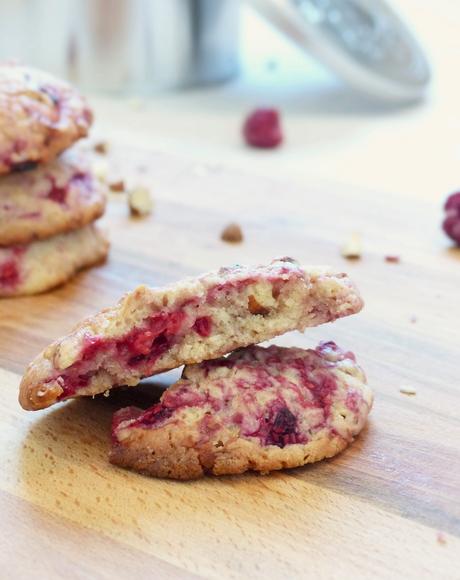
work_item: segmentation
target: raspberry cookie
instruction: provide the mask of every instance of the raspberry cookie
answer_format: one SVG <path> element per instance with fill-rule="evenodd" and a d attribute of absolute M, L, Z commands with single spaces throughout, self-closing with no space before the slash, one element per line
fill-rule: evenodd
<path fill-rule="evenodd" d="M 89 225 L 84 228 L 26 245 L 19 245 L 0 249 L 0 297 L 34 294 L 45 291 L 65 282 L 73 276 L 78 270 L 102 261 L 106 257 L 108 250 L 108 242 L 94 225 Z"/>
<path fill-rule="evenodd" d="M 31 164 L 46 162 L 52 159 L 80 138 L 86 136 L 92 121 L 92 113 L 85 100 L 73 87 L 41 71 L 21 66 L 0 65 L 0 174 L 22 169 Z"/>
<path fill-rule="evenodd" d="M 103 214 L 105 206 L 105 194 L 100 183 L 92 174 L 87 164 L 81 156 L 67 152 L 64 156 L 30 171 L 25 171 L 5 176 L 0 181 L 0 246 L 26 244 L 36 239 L 43 239 L 61 233 L 82 227 L 96 219 Z"/>
<path fill-rule="evenodd" d="M 135 386 L 142 378 L 186 364 L 196 363 L 221 356 L 237 348 L 260 342 L 294 329 L 302 330 L 358 312 L 363 304 L 358 292 L 345 274 L 336 274 L 322 268 L 302 267 L 287 257 L 256 268 L 237 266 L 226 268 L 161 289 L 153 289 L 143 286 L 126 295 L 118 304 L 86 320 L 69 335 L 53 343 L 31 363 L 21 383 L 20 402 L 25 409 L 34 410 L 46 407 L 60 400 L 75 396 L 100 394 L 117 385 Z"/>
<path fill-rule="evenodd" d="M 181 479 L 197 478 L 207 473 L 217 475 L 242 473 L 248 470 L 264 472 L 299 466 L 333 456 L 345 448 L 362 429 L 372 404 L 372 395 L 363 372 L 357 364 L 353 353 L 341 351 L 333 342 L 320 344 L 315 351 L 273 346 L 266 348 L 254 346 L 239 350 L 224 358 L 186 367 L 182 379 L 164 393 L 159 403 L 145 411 L 132 406 L 116 412 L 113 420 L 111 462 L 154 476 Z"/>

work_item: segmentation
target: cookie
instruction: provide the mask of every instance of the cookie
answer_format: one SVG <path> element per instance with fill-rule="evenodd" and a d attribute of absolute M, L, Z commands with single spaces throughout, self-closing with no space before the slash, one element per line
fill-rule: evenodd
<path fill-rule="evenodd" d="M 44 239 L 64 232 L 83 227 L 103 214 L 105 206 L 105 193 L 100 182 L 92 174 L 88 164 L 82 156 L 73 152 L 69 152 L 48 164 L 41 165 L 35 169 L 5 176 L 0 179 L 0 246 L 26 244 L 36 239 Z"/>
<path fill-rule="evenodd" d="M 372 404 L 372 395 L 363 372 L 357 364 L 353 353 L 341 351 L 333 342 L 320 344 L 315 351 L 290 348 L 253 346 L 234 352 L 229 357 L 185 367 L 182 379 L 164 392 L 159 403 L 144 411 L 135 407 L 122 409 L 116 413 L 113 420 L 111 462 L 152 476 L 179 479 L 192 479 L 207 475 L 239 474 L 249 470 L 264 472 L 295 467 L 333 456 L 345 448 L 363 428 Z"/>
<path fill-rule="evenodd" d="M 94 225 L 90 224 L 84 228 L 55 236 L 46 240 L 33 242 L 27 245 L 19 245 L 0 249 L 0 297 L 36 294 L 46 291 L 67 281 L 80 269 L 98 263 L 106 257 L 108 250 L 108 242 L 102 234 Z"/>
<path fill-rule="evenodd" d="M 325 268 L 303 267 L 286 257 L 265 266 L 253 268 L 237 265 L 158 289 L 141 286 L 126 295 L 118 304 L 86 320 L 67 336 L 51 344 L 30 364 L 21 383 L 20 402 L 25 409 L 36 410 L 70 397 L 102 393 L 118 385 L 134 386 L 143 378 L 177 367 L 219 357 L 237 348 L 264 341 L 291 330 L 300 330 L 358 312 L 364 303 L 346 274 L 336 274 Z"/>
<path fill-rule="evenodd" d="M 71 86 L 42 71 L 21 66 L 4 64 L 0 66 L 0 175 L 22 169 L 33 164 L 50 161 L 80 138 L 86 136 L 92 123 L 92 113 L 84 98 Z"/>

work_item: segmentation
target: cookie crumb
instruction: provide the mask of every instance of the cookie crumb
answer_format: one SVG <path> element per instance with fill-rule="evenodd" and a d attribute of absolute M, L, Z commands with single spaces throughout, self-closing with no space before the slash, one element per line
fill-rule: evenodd
<path fill-rule="evenodd" d="M 108 171 L 108 165 L 106 161 L 104 160 L 96 160 L 92 165 L 92 170 L 94 175 L 101 181 L 105 182 L 107 177 Z"/>
<path fill-rule="evenodd" d="M 361 258 L 362 252 L 362 245 L 361 236 L 357 233 L 353 233 L 347 241 L 343 246 L 341 252 L 342 257 L 351 260 L 357 260 Z"/>
<path fill-rule="evenodd" d="M 98 153 L 103 155 L 107 154 L 108 150 L 108 143 L 104 141 L 101 141 L 94 144 L 94 151 Z"/>
<path fill-rule="evenodd" d="M 221 234 L 221 239 L 226 242 L 231 243 L 239 243 L 243 241 L 243 234 L 241 228 L 238 224 L 234 223 L 230 223 L 230 224 L 226 226 L 223 230 Z"/>
<path fill-rule="evenodd" d="M 125 184 L 123 180 L 119 180 L 109 184 L 109 187 L 112 192 L 120 193 L 125 191 Z"/>
<path fill-rule="evenodd" d="M 445 545 L 447 544 L 447 540 L 445 535 L 442 531 L 438 531 L 436 539 L 437 539 L 437 543 L 441 545 Z"/>
<path fill-rule="evenodd" d="M 152 211 L 153 207 L 153 203 L 152 198 L 150 192 L 147 188 L 143 187 L 136 187 L 129 192 L 128 199 L 129 206 L 131 215 L 139 217 L 149 215 Z"/>
<path fill-rule="evenodd" d="M 385 258 L 385 262 L 390 263 L 400 263 L 400 256 L 396 255 L 386 255 Z"/>
<path fill-rule="evenodd" d="M 415 388 L 411 387 L 412 386 L 402 385 L 399 390 L 401 394 L 412 396 L 416 395 L 417 392 Z"/>

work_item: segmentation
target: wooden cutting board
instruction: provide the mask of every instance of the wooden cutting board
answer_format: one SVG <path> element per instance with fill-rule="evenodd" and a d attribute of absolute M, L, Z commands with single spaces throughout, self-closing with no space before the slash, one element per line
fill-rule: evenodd
<path fill-rule="evenodd" d="M 111 178 L 123 177 L 128 184 L 149 184 L 155 197 L 155 213 L 144 221 L 129 218 L 124 194 L 112 194 L 104 224 L 109 230 L 113 247 L 107 264 L 85 272 L 65 286 L 42 296 L 0 301 L 0 376 L 2 380 L 0 503 L 1 525 L 0 577 L 5 578 L 328 578 L 460 578 L 460 444 L 459 323 L 460 251 L 451 249 L 439 229 L 440 204 L 333 184 L 312 184 L 308 188 L 233 172 L 217 166 L 199 166 L 185 160 L 120 147 L 101 162 L 109 164 Z M 280 255 L 292 255 L 306 263 L 327 263 L 352 275 L 367 302 L 363 313 L 301 334 L 293 333 L 276 340 L 282 345 L 313 346 L 321 339 L 334 340 L 357 354 L 377 397 L 367 428 L 350 448 L 333 460 L 268 476 L 251 475 L 205 479 L 186 483 L 150 479 L 107 464 L 110 416 L 115 408 L 140 395 L 135 390 L 106 399 L 69 402 L 41 412 L 27 413 L 17 405 L 17 388 L 24 366 L 48 343 L 71 328 L 80 319 L 113 302 L 138 283 L 158 285 L 226 264 L 263 262 Z M 363 234 L 363 258 L 349 263 L 340 256 L 340 246 L 353 230 Z M 244 229 L 245 243 L 229 246 L 218 238 L 228 221 L 237 221 Z M 178 374 L 174 372 L 149 383 L 142 390 L 154 396 Z M 386 263 L 384 255 L 399 254 L 400 264 Z M 399 392 L 404 385 L 417 390 L 412 397 Z"/>

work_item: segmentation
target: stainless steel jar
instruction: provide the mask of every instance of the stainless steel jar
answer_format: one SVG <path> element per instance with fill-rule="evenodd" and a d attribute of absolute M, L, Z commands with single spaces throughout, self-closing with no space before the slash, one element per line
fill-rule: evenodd
<path fill-rule="evenodd" d="M 25 63 L 39 67 L 76 83 L 83 89 L 142 94 L 159 89 L 181 87 L 223 81 L 233 76 L 238 70 L 238 36 L 239 0 L 0 0 L 0 59 L 19 59 Z"/>

